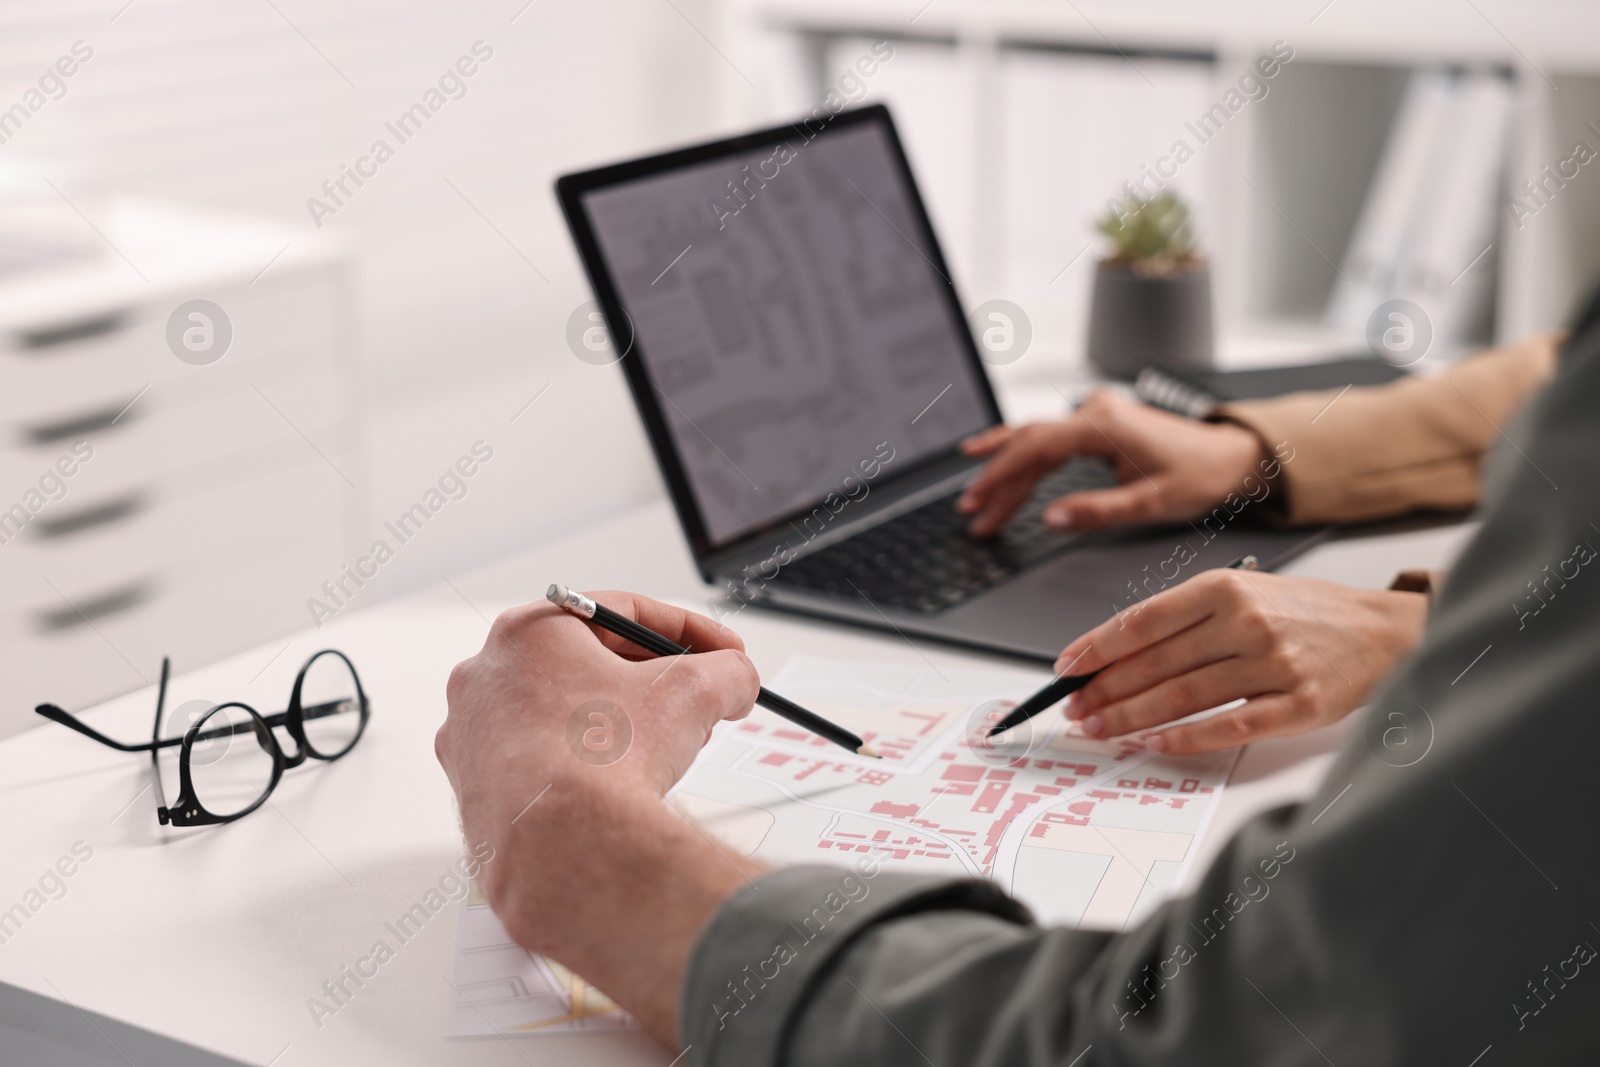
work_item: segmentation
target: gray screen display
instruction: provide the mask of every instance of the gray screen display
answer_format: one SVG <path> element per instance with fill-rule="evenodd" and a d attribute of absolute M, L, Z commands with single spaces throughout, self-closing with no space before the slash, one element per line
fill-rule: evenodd
<path fill-rule="evenodd" d="M 967 327 L 953 309 L 915 218 L 912 199 L 884 128 L 871 122 L 835 128 L 808 140 L 800 131 L 786 143 L 589 192 L 583 201 L 713 544 L 721 546 L 836 492 L 885 441 L 895 451 L 891 473 L 989 424 L 983 389 L 961 338 Z"/>

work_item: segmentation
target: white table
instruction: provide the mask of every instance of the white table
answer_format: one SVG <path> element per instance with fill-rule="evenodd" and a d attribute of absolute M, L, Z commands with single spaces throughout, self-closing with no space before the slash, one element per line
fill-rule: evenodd
<path fill-rule="evenodd" d="M 156 825 L 147 758 L 114 752 L 49 723 L 0 743 L 0 819 L 6 843 L 0 869 L 0 914 L 81 840 L 94 854 L 0 946 L 0 980 L 254 1065 L 415 1065 L 589 1063 L 666 1063 L 671 1059 L 642 1035 L 443 1039 L 457 908 L 445 908 L 333 1017 L 317 1028 L 306 1002 L 385 934 L 384 924 L 417 902 L 462 852 L 451 792 L 433 754 L 432 737 L 445 712 L 444 683 L 451 665 L 479 649 L 489 621 L 502 607 L 539 598 L 553 579 L 584 588 L 626 587 L 690 605 L 706 600 L 667 504 L 659 502 L 401 599 L 332 620 L 326 626 L 189 673 L 176 663 L 167 708 L 193 698 L 247 701 L 264 711 L 281 709 L 297 667 L 320 647 L 339 647 L 353 658 L 374 704 L 371 726 L 355 752 L 336 764 L 290 770 L 265 808 L 230 826 L 178 831 Z M 1207 841 L 1205 860 L 1249 814 L 1315 789 L 1347 727 L 1335 726 L 1302 737 L 1250 746 L 1238 765 Z M 773 672 L 794 652 L 908 662 L 923 654 L 942 666 L 985 658 L 919 641 L 917 650 L 898 639 L 746 609 L 734 622 L 762 673 Z M 1470 528 L 1450 526 L 1324 544 L 1290 567 L 1290 572 L 1380 587 L 1402 566 L 1440 564 L 1453 557 Z M 149 737 L 155 694 L 149 689 L 105 704 L 86 716 L 99 729 L 130 741 Z M 124 1062 L 102 1037 L 78 1027 L 105 1062 Z M 16 993 L 0 989 L 0 1025 L 16 1018 Z M 175 763 L 168 763 L 167 798 L 176 792 Z"/>

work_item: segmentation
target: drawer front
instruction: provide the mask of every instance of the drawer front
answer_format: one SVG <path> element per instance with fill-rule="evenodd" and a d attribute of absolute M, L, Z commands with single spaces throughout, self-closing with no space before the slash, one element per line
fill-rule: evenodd
<path fill-rule="evenodd" d="M 331 557 L 338 555 L 350 490 L 316 458 L 248 478 L 222 483 L 207 492 L 164 496 L 158 486 L 114 497 L 90 511 L 43 511 L 25 531 L 0 549 L 0 642 L 81 624 L 74 607 L 95 620 L 99 617 L 85 605 L 131 610 L 137 603 L 177 587 L 205 582 L 251 566 L 260 558 L 319 548 Z M 295 586 L 302 600 L 336 572 L 329 570 Z M 64 523 L 65 531 L 41 528 L 47 520 Z"/>
<path fill-rule="evenodd" d="M 334 361 L 338 291 L 328 270 L 319 270 L 204 295 L 222 307 L 231 322 L 232 338 L 226 353 L 214 363 L 198 366 L 180 361 L 166 343 L 167 319 L 178 304 L 110 309 L 71 323 L 42 323 L 0 339 L 0 418 L 16 435 L 24 428 L 128 402 L 145 390 L 179 401 L 198 398 L 227 385 L 241 386 L 250 380 L 273 382 Z"/>
<path fill-rule="evenodd" d="M 199 491 L 265 464 L 317 459 L 319 451 L 340 470 L 349 408 L 338 369 L 326 365 L 284 382 L 232 385 L 189 403 L 151 390 L 113 423 L 72 438 L 36 434 L 0 454 L 0 509 L 8 508 L 35 487 L 46 495 L 66 494 L 40 508 L 41 516 L 101 497 L 121 494 L 158 479 L 168 491 Z M 49 478 L 50 470 L 71 470 L 70 477 Z M 80 441 L 87 442 L 92 457 L 83 462 Z M 329 476 L 341 480 L 332 467 Z"/>
<path fill-rule="evenodd" d="M 0 738 L 37 725 L 58 730 L 31 711 L 38 702 L 53 702 L 76 711 L 158 680 L 162 655 L 172 656 L 174 671 L 183 671 L 306 628 L 309 621 L 303 601 L 285 593 L 309 585 L 308 576 L 329 573 L 336 563 L 329 552 L 310 549 L 252 561 L 250 566 L 191 586 L 160 591 L 125 610 L 96 619 L 95 627 L 77 626 L 0 643 Z M 237 694 L 217 693 L 210 698 L 221 702 Z"/>

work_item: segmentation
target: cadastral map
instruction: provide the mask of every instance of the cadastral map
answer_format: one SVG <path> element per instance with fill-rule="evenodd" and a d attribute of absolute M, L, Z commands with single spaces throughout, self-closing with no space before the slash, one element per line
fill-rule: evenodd
<path fill-rule="evenodd" d="M 869 852 L 888 868 L 991 879 L 1030 906 L 1041 923 L 1107 930 L 1127 929 L 1175 891 L 1195 851 L 1237 756 L 1233 752 L 1177 758 L 1151 752 L 1136 738 L 1094 741 L 1053 710 L 991 743 L 985 737 L 988 726 L 1049 678 L 1042 672 L 1008 668 L 958 669 L 798 656 L 767 683 L 772 689 L 855 732 L 885 757 L 879 760 L 847 752 L 758 707 L 746 720 L 723 724 L 668 800 L 731 851 L 779 864 L 834 862 L 842 866 Z M 453 1034 L 610 1029 L 634 1025 L 629 1018 L 579 977 L 512 944 L 488 908 L 474 894 L 463 908 L 453 983 L 458 991 L 450 1029 Z"/>

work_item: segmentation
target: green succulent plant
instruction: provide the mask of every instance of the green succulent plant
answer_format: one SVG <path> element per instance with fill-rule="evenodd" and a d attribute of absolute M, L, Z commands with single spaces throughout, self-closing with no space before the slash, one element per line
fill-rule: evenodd
<path fill-rule="evenodd" d="M 1125 207 L 1120 210 L 1114 206 L 1096 224 L 1095 228 L 1112 241 L 1113 251 L 1106 261 L 1145 276 L 1167 276 L 1190 269 L 1199 264 L 1193 227 L 1187 205 L 1174 193 L 1167 191 L 1149 199 L 1133 196 Z"/>

